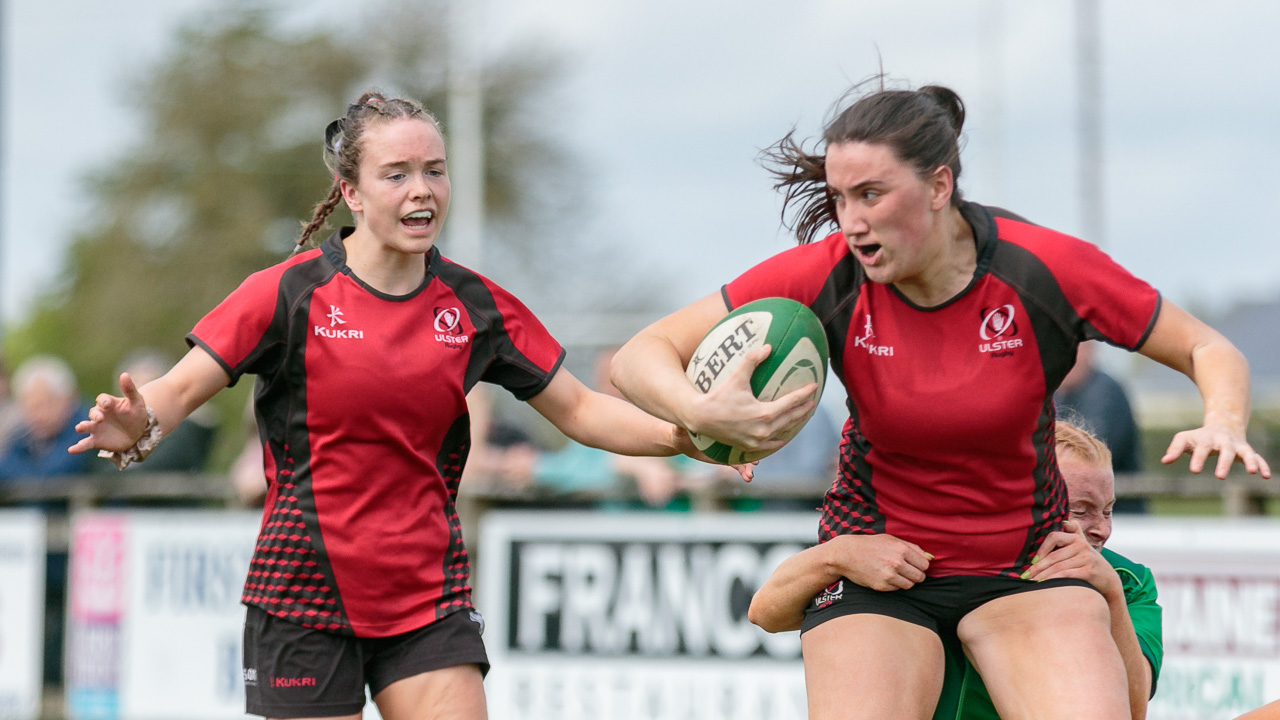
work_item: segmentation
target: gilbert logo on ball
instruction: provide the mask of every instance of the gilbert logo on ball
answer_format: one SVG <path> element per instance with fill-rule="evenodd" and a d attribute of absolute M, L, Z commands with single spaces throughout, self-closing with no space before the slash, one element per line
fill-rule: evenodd
<path fill-rule="evenodd" d="M 816 397 L 820 396 L 825 382 L 829 352 L 825 332 L 816 315 L 804 304 L 785 298 L 767 298 L 747 303 L 730 313 L 709 331 L 697 347 L 686 370 L 687 377 L 703 393 L 709 392 L 723 380 L 749 350 L 767 344 L 771 346 L 771 355 L 755 369 L 751 379 L 752 392 L 762 401 L 771 401 L 811 383 L 818 383 Z M 691 437 L 696 447 L 714 461 L 730 464 L 749 462 L 768 456 L 772 451 L 747 452 L 694 432 Z M 802 423 L 792 431 L 792 437 L 802 427 Z"/>

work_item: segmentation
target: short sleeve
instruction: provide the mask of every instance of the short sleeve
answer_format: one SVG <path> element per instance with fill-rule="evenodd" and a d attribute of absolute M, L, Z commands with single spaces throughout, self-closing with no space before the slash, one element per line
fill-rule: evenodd
<path fill-rule="evenodd" d="M 512 294 L 485 278 L 480 278 L 492 303 L 480 302 L 473 309 L 489 328 L 490 342 L 485 344 L 491 357 L 483 359 L 483 372 L 479 379 L 505 388 L 519 400 L 526 400 L 543 391 L 563 361 L 566 352 L 533 313 Z"/>
<path fill-rule="evenodd" d="M 1061 289 L 1062 294 L 1081 321 L 1079 340 L 1100 340 L 1135 352 L 1144 344 L 1154 326 L 1161 304 L 1161 295 L 1150 284 L 1136 277 L 1096 246 L 1082 240 L 1041 228 L 1025 230 L 1031 226 L 1001 218 L 998 222 L 1002 237 L 1006 237 L 1029 250 L 1045 264 Z M 1014 232 L 1005 234 L 1012 227 Z"/>
<path fill-rule="evenodd" d="M 748 270 L 722 288 L 722 295 L 729 309 L 735 309 L 748 302 L 769 297 L 782 297 L 792 299 L 811 307 L 818 301 L 826 287 L 833 285 L 837 274 L 857 272 L 856 263 L 848 253 L 847 246 L 839 232 L 820 241 L 792 248 L 767 259 Z M 849 288 L 848 279 L 843 279 L 844 286 Z"/>
<path fill-rule="evenodd" d="M 283 302 L 280 291 L 283 268 L 278 266 L 253 274 L 217 306 L 199 321 L 186 339 L 189 346 L 203 348 L 220 364 L 230 377 L 233 386 L 243 374 L 267 374 L 279 360 L 279 353 L 268 352 L 274 347 L 282 346 L 285 341 Z"/>

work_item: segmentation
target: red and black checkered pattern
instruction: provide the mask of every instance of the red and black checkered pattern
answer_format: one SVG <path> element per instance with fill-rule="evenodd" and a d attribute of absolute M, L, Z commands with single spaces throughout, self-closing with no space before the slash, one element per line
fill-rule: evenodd
<path fill-rule="evenodd" d="M 450 432 L 445 445 L 454 449 L 443 454 L 438 462 L 446 488 L 447 498 L 444 509 L 449 535 L 448 545 L 444 553 L 443 574 L 443 584 L 440 600 L 436 603 L 435 616 L 440 619 L 460 609 L 473 607 L 470 580 L 469 556 L 463 540 L 461 523 L 456 510 L 456 498 L 464 464 L 470 448 L 469 433 Z"/>
<path fill-rule="evenodd" d="M 350 632 L 351 627 L 343 611 L 335 583 L 328 571 L 328 564 L 321 561 L 316 551 L 311 531 L 304 519 L 306 513 L 299 505 L 292 458 L 285 456 L 267 500 L 269 509 L 259 535 L 241 601 L 261 608 L 273 615 L 293 621 L 307 628 Z"/>
<path fill-rule="evenodd" d="M 826 495 L 820 519 L 819 540 L 823 542 L 841 534 L 876 534 L 884 532 L 885 517 L 875 505 L 875 491 L 870 482 L 872 470 L 865 460 L 866 440 L 858 434 L 855 421 L 851 417 L 844 426 L 840 448 L 840 459 L 836 480 Z"/>

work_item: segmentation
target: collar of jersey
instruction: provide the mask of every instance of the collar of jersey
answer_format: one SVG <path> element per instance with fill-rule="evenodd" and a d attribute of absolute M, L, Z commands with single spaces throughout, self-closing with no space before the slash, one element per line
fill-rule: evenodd
<path fill-rule="evenodd" d="M 970 226 L 974 236 L 976 249 L 976 267 L 972 278 L 964 288 L 951 298 L 937 305 L 927 307 L 919 305 L 912 301 L 890 283 L 888 289 L 911 308 L 925 312 L 938 311 L 956 302 L 965 296 L 981 279 L 988 272 L 997 243 L 997 228 L 994 218 L 985 206 L 963 200 L 959 208 L 961 215 Z"/>
<path fill-rule="evenodd" d="M 343 226 L 334 231 L 320 246 L 324 255 L 338 270 L 371 294 L 381 299 L 394 302 L 411 300 L 425 290 L 435 276 L 440 262 L 440 253 L 436 247 L 431 247 L 426 254 L 427 267 L 422 283 L 411 292 L 401 295 L 390 295 L 370 286 L 353 273 L 346 263 L 345 247 L 342 240 L 351 235 L 356 228 L 349 226 Z"/>

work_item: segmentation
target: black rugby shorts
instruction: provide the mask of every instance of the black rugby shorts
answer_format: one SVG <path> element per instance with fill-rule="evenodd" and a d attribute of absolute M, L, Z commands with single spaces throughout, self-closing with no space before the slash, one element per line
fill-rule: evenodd
<path fill-rule="evenodd" d="M 960 621 L 965 615 L 988 601 L 1023 592 L 1069 586 L 1094 587 L 1083 580 L 1064 578 L 1036 581 L 1014 578 L 982 576 L 930 577 L 906 590 L 877 591 L 844 579 L 830 586 L 816 596 L 807 606 L 801 629 L 802 633 L 834 618 L 855 614 L 876 614 L 892 617 L 925 627 L 944 639 L 953 636 Z"/>
<path fill-rule="evenodd" d="M 477 611 L 463 609 L 422 628 L 386 638 L 361 638 L 305 628 L 252 606 L 247 608 L 244 636 L 243 661 L 247 713 L 276 718 L 296 718 L 347 715 L 360 712 L 366 702 L 365 685 L 374 697 L 391 683 L 422 673 L 458 665 L 476 664 L 484 675 L 490 667 L 481 637 L 484 622 Z"/>

